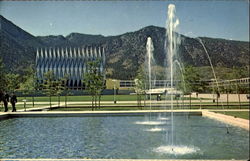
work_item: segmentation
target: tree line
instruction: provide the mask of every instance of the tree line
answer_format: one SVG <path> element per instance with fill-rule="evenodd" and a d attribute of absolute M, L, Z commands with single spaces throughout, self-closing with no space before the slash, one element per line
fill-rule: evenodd
<path fill-rule="evenodd" d="M 58 96 L 58 106 L 60 106 L 60 98 L 64 93 L 65 99 L 65 105 L 67 108 L 67 96 L 71 94 L 70 89 L 67 85 L 67 81 L 70 79 L 68 74 L 63 77 L 64 78 L 57 79 L 52 70 L 44 73 L 44 78 L 41 83 L 38 83 L 38 80 L 36 76 L 34 68 L 31 66 L 23 70 L 23 75 L 17 74 L 9 73 L 5 70 L 3 61 L 0 58 L 0 90 L 2 91 L 9 92 L 22 91 L 22 93 L 25 97 L 25 101 L 27 95 L 32 95 L 33 107 L 34 105 L 34 96 L 37 90 L 41 90 L 43 94 L 49 97 L 49 103 L 52 108 L 52 96 Z M 100 108 L 101 92 L 105 89 L 105 85 L 104 74 L 99 70 L 100 64 L 100 60 L 95 60 L 97 61 L 92 61 L 87 63 L 87 72 L 83 76 L 83 82 L 82 86 L 84 86 L 86 91 L 91 95 L 92 99 L 91 98 L 92 104 L 92 110 Z"/>

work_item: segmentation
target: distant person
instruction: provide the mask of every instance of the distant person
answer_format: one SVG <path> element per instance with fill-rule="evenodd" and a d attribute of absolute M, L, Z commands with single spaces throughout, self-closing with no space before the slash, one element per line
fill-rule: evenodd
<path fill-rule="evenodd" d="M 217 90 L 217 98 L 220 98 L 220 94 Z"/>
<path fill-rule="evenodd" d="M 3 101 L 5 109 L 4 112 L 7 112 L 8 110 L 9 94 L 4 92 Z"/>
<path fill-rule="evenodd" d="M 198 92 L 196 92 L 196 96 L 198 99 Z"/>
<path fill-rule="evenodd" d="M 17 102 L 17 98 L 15 94 L 13 93 L 12 93 L 10 101 L 12 106 L 12 112 L 16 112 L 16 109 L 15 105 Z"/>
<path fill-rule="evenodd" d="M 158 97 L 158 101 L 161 101 L 161 95 L 159 93 Z"/>

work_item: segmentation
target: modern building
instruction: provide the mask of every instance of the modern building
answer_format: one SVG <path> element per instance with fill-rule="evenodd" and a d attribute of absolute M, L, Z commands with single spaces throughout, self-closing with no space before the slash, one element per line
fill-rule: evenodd
<path fill-rule="evenodd" d="M 92 61 L 98 60 L 100 61 L 100 65 L 99 69 L 101 73 L 103 73 L 105 78 L 105 51 L 103 47 L 89 47 L 73 48 L 69 47 L 71 48 L 45 48 L 37 49 L 36 58 L 36 72 L 37 78 L 39 83 L 42 83 L 44 80 L 44 74 L 49 71 L 52 71 L 55 77 L 55 79 L 60 79 L 66 77 L 64 76 L 68 76 L 68 79 L 66 83 L 67 86 L 72 89 L 80 89 L 84 88 L 83 81 L 84 75 L 87 71 L 87 62 Z"/>

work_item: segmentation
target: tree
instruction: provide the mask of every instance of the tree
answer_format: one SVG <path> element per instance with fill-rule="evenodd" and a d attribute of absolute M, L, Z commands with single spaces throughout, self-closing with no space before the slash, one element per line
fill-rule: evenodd
<path fill-rule="evenodd" d="M 4 64 L 1 58 L 0 59 L 0 91 L 5 91 L 6 89 L 7 80 L 6 79 L 6 73 L 4 69 Z"/>
<path fill-rule="evenodd" d="M 36 79 L 34 68 L 32 66 L 28 67 L 25 71 L 26 75 L 25 75 L 20 79 L 24 82 L 20 84 L 20 88 L 18 89 L 22 90 L 22 91 L 26 98 L 26 95 L 31 94 L 32 96 L 33 108 L 34 106 L 34 97 L 35 91 L 37 88 L 37 77 Z"/>
<path fill-rule="evenodd" d="M 138 107 L 141 107 L 141 96 L 144 95 L 145 95 L 146 81 L 145 75 L 142 68 L 140 68 L 137 73 L 135 80 L 135 88 L 134 88 L 137 95 L 137 103 Z"/>
<path fill-rule="evenodd" d="M 15 74 L 9 73 L 11 74 L 6 74 L 5 79 L 6 77 L 7 84 L 5 84 L 7 88 L 8 91 L 13 92 L 17 89 L 19 88 L 20 84 L 20 76 L 19 74 Z"/>
<path fill-rule="evenodd" d="M 43 90 L 45 95 L 49 96 L 50 105 L 50 109 L 52 107 L 51 102 L 51 97 L 56 95 L 57 93 L 57 82 L 53 73 L 53 71 L 49 71 L 45 73 L 44 72 L 44 77 Z"/>
<path fill-rule="evenodd" d="M 63 78 L 61 80 L 61 89 L 63 94 L 64 92 L 65 96 L 65 107 L 67 107 L 67 96 L 71 94 L 67 86 L 67 82 L 69 78 L 69 75 L 67 74 L 65 74 Z"/>
<path fill-rule="evenodd" d="M 193 91 L 197 92 L 201 92 L 205 90 L 207 84 L 203 81 L 202 82 L 201 77 L 199 73 L 195 68 L 191 66 L 187 66 L 186 68 L 185 66 L 184 78 L 185 76 L 185 83 L 186 89 L 187 91 L 185 92 L 189 92 L 189 93 Z"/>
<path fill-rule="evenodd" d="M 55 92 L 58 97 L 58 107 L 60 107 L 60 97 L 61 95 L 65 90 L 66 89 L 68 88 L 65 86 L 64 87 L 65 78 L 62 78 L 56 81 L 55 82 Z"/>
<path fill-rule="evenodd" d="M 33 78 L 35 78 L 35 69 L 34 65 L 29 65 L 29 66 L 23 69 L 19 72 L 20 76 L 20 78 L 19 78 L 21 83 L 24 83 L 25 82 L 32 77 Z"/>
<path fill-rule="evenodd" d="M 36 86 L 36 78 L 35 80 L 34 76 L 30 76 L 25 82 L 20 84 L 20 90 L 22 90 L 24 95 L 25 95 L 25 99 L 26 99 L 26 95 L 31 94 L 32 94 L 32 98 L 33 106 L 34 108 L 34 97 Z"/>
<path fill-rule="evenodd" d="M 100 63 L 101 62 L 97 60 L 97 61 L 88 62 L 87 65 L 87 72 L 84 74 L 84 78 L 83 78 L 85 86 L 89 94 L 91 95 L 92 99 L 92 110 L 94 110 L 97 106 L 97 100 L 99 103 L 99 107 L 100 109 L 100 105 L 101 93 L 104 88 L 104 77 L 100 71 L 99 69 Z"/>
<path fill-rule="evenodd" d="M 98 102 L 98 106 L 100 110 L 100 108 L 101 94 L 105 87 L 105 83 L 104 85 L 105 81 L 104 78 L 102 74 L 99 74 L 98 77 L 97 82 L 96 80 L 97 86 L 97 90 Z"/>

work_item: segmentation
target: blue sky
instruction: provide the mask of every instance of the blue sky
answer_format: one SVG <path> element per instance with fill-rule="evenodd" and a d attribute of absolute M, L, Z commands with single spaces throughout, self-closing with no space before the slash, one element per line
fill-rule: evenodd
<path fill-rule="evenodd" d="M 36 36 L 51 35 L 63 35 L 65 36 L 73 32 L 89 34 L 116 35 L 138 30 L 146 26 L 152 25 L 164 27 L 166 22 L 167 15 L 167 7 L 170 3 L 176 5 L 176 14 L 180 21 L 179 32 L 185 35 L 193 37 L 203 36 L 238 40 L 249 41 L 249 3 L 247 0 L 229 1 L 213 1 L 192 0 L 188 1 L 72 1 L 40 1 L 36 2 L 32 1 L 24 1 L 20 2 L 16 1 L 0 1 L 0 14 L 14 23 L 23 29 Z"/>

